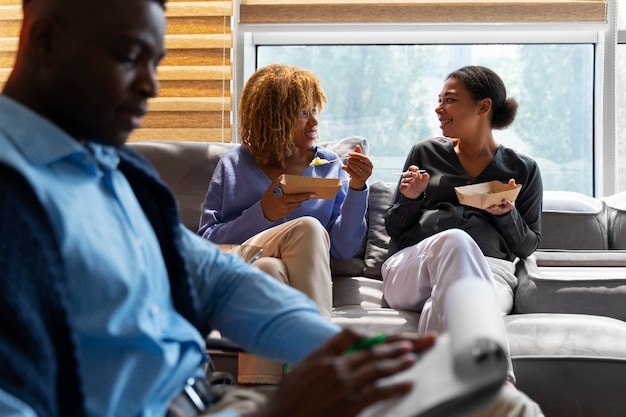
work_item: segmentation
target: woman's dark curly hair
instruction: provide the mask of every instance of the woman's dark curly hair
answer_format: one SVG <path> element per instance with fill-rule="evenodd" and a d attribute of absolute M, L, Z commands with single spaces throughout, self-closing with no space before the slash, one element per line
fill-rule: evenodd
<path fill-rule="evenodd" d="M 453 78 L 462 82 L 474 100 L 478 101 L 486 98 L 490 98 L 492 102 L 492 110 L 491 127 L 494 129 L 504 129 L 511 125 L 514 120 L 517 111 L 518 105 L 517 101 L 513 98 L 507 97 L 506 88 L 503 81 L 495 72 L 488 68 L 480 66 L 466 66 L 449 74 L 445 80 Z"/>
<path fill-rule="evenodd" d="M 247 82 L 243 90 L 239 106 L 239 133 L 241 138 L 242 146 L 246 147 L 255 158 L 263 163 L 279 158 L 284 153 L 290 154 L 293 143 L 294 130 L 302 110 L 314 105 L 320 113 L 327 101 L 322 88 L 320 80 L 310 71 L 296 67 L 279 64 L 272 64 L 256 71 Z"/>

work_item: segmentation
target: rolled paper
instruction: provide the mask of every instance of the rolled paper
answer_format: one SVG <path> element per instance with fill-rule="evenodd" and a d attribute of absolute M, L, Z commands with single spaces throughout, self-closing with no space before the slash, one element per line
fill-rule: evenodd
<path fill-rule="evenodd" d="M 446 302 L 446 326 L 451 336 L 451 349 L 453 357 L 454 370 L 459 378 L 467 380 L 490 380 L 506 371 L 508 346 L 504 326 L 495 291 L 490 283 L 478 278 L 464 278 L 450 287 Z"/>

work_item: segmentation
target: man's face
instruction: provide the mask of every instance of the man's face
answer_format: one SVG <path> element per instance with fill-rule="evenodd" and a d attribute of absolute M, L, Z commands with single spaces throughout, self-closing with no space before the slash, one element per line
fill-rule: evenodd
<path fill-rule="evenodd" d="M 149 0 L 112 0 L 102 1 L 82 0 L 90 5 L 82 5 L 70 12 L 72 18 L 59 24 L 60 32 L 55 39 L 58 44 L 54 61 L 51 67 L 50 93 L 47 112 L 50 118 L 77 140 L 90 140 L 108 145 L 118 146 L 123 144 L 133 129 L 138 128 L 147 110 L 147 99 L 156 96 L 158 89 L 156 70 L 165 53 L 163 41 L 165 29 L 164 9 L 156 2 Z"/>

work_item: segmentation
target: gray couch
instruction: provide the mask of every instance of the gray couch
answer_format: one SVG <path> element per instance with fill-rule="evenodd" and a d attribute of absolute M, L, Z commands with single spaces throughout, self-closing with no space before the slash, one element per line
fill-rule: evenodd
<path fill-rule="evenodd" d="M 573 192 L 545 192 L 542 223 L 542 241 L 540 249 L 532 256 L 517 263 L 518 287 L 515 294 L 514 310 L 505 320 L 518 387 L 539 403 L 548 417 L 620 417 L 626 414 L 626 315 L 626 193 L 599 200 Z M 357 326 L 370 332 L 416 329 L 420 313 L 390 309 L 386 306 L 382 297 L 380 266 L 386 256 L 388 241 L 383 222 L 383 214 L 392 197 L 396 184 L 376 182 L 370 185 L 367 235 L 358 253 L 348 261 L 332 260 L 334 303 L 333 321 L 345 326 Z M 236 144 L 192 142 L 134 142 L 129 144 L 152 162 L 178 199 L 184 224 L 193 231 L 197 230 L 201 207 L 211 175 L 221 155 Z M 359 136 L 323 144 L 343 156 L 359 142 L 367 152 L 367 141 Z"/>

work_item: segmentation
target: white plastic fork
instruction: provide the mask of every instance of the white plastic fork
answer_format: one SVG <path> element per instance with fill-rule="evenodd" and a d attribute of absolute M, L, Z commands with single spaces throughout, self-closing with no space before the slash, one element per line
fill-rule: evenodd
<path fill-rule="evenodd" d="M 308 165 L 313 166 L 318 166 L 328 164 L 334 162 L 345 160 L 349 158 L 350 157 L 341 157 L 343 158 L 338 158 L 330 160 L 325 160 L 324 162 L 318 163 L 314 163 L 312 162 Z M 315 161 L 315 160 L 316 159 L 312 160 Z"/>
<path fill-rule="evenodd" d="M 404 172 L 400 172 L 392 173 L 392 175 L 404 175 L 406 173 L 413 172 L 411 171 L 408 171 Z M 427 172 L 425 169 L 421 169 L 416 172 L 419 172 L 421 174 L 423 174 Z"/>

